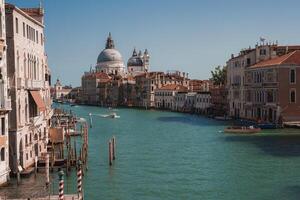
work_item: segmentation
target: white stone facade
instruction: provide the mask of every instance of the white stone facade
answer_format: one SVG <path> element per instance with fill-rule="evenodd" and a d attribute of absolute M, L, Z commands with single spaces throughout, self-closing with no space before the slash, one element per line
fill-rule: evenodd
<path fill-rule="evenodd" d="M 11 101 L 8 95 L 8 89 L 9 87 L 7 74 L 6 51 L 6 37 L 5 14 L 5 6 L 4 1 L 1 0 L 0 3 L 0 185 L 6 183 L 9 178 L 9 174 L 10 170 L 9 165 L 9 152 L 8 129 L 8 113 L 11 109 Z"/>
<path fill-rule="evenodd" d="M 37 8 L 20 9 L 13 5 L 7 3 L 6 8 L 7 46 L 8 60 L 7 59 L 8 73 L 11 83 L 12 111 L 9 115 L 9 127 L 10 161 L 10 166 L 13 173 L 18 173 L 22 170 L 34 165 L 35 157 L 38 157 L 47 151 L 48 135 L 48 130 L 52 113 L 51 107 L 50 88 L 50 72 L 48 67 L 44 44 L 44 36 L 43 9 Z"/>
<path fill-rule="evenodd" d="M 210 92 L 200 92 L 196 94 L 195 98 L 194 109 L 195 107 L 195 112 L 200 113 L 206 114 L 208 111 L 208 110 L 211 106 L 211 97 Z"/>

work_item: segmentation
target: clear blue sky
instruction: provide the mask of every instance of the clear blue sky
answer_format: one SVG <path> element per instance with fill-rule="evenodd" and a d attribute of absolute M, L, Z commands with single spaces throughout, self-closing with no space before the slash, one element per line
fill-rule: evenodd
<path fill-rule="evenodd" d="M 217 1 L 207 0 L 88 0 L 44 0 L 46 31 L 46 48 L 52 73 L 52 79 L 61 78 L 64 84 L 80 85 L 81 74 L 90 69 L 90 65 L 95 65 L 98 55 L 104 47 L 107 34 L 111 31 L 117 49 L 122 53 L 125 64 L 130 56 L 133 48 L 141 49 L 148 48 L 151 57 L 150 64 L 151 70 L 179 70 L 189 72 L 191 78 L 206 79 L 210 76 L 210 71 L 214 66 L 223 65 L 232 53 L 238 53 L 241 48 L 254 46 L 261 36 L 273 41 L 278 40 L 280 44 L 300 44 L 300 11 L 300 1 L 296 0 L 275 1 L 271 0 L 221 0 Z M 38 6 L 40 0 L 5 0 L 20 7 L 27 7 Z"/>

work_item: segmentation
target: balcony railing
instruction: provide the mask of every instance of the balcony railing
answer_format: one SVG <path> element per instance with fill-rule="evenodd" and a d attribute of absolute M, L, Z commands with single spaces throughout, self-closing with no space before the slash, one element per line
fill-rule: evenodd
<path fill-rule="evenodd" d="M 27 89 L 40 89 L 45 87 L 46 85 L 45 81 L 40 80 L 36 80 L 28 79 L 28 77 L 25 81 L 25 85 Z"/>

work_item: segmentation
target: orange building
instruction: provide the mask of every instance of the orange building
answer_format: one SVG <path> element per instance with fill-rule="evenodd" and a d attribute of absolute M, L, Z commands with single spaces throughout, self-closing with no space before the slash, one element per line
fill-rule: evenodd
<path fill-rule="evenodd" d="M 300 121 L 300 95 L 297 95 L 297 92 L 300 92 L 300 85 L 296 82 L 300 80 L 300 50 L 296 50 L 289 53 L 272 59 L 259 62 L 246 69 L 245 74 L 245 118 L 266 122 L 272 122 L 279 123 L 287 121 Z"/>

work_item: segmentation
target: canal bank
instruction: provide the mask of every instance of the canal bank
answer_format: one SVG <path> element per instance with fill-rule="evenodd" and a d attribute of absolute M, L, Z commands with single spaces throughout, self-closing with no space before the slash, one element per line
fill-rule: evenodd
<path fill-rule="evenodd" d="M 295 129 L 285 129 L 267 130 L 257 135 L 249 136 L 241 136 L 227 135 L 222 132 L 227 123 L 199 116 L 165 111 L 118 108 L 114 111 L 121 117 L 117 119 L 111 119 L 93 116 L 93 127 L 89 131 L 89 159 L 88 164 L 89 168 L 83 179 L 85 199 L 102 199 L 106 200 L 117 199 L 127 200 L 138 199 L 206 199 L 210 200 L 217 199 L 297 199 L 299 195 L 300 182 L 295 178 L 300 176 L 299 168 L 300 162 L 300 137 Z M 94 115 L 108 114 L 111 110 L 103 108 L 88 106 L 77 106 L 61 105 L 67 110 L 71 109 L 78 117 L 88 118 L 90 112 Z M 108 163 L 108 140 L 114 135 L 118 144 L 116 149 L 117 157 L 111 168 Z M 66 193 L 76 193 L 76 173 L 74 169 L 69 176 L 65 178 Z M 52 174 L 54 187 L 58 188 L 58 175 Z"/>

